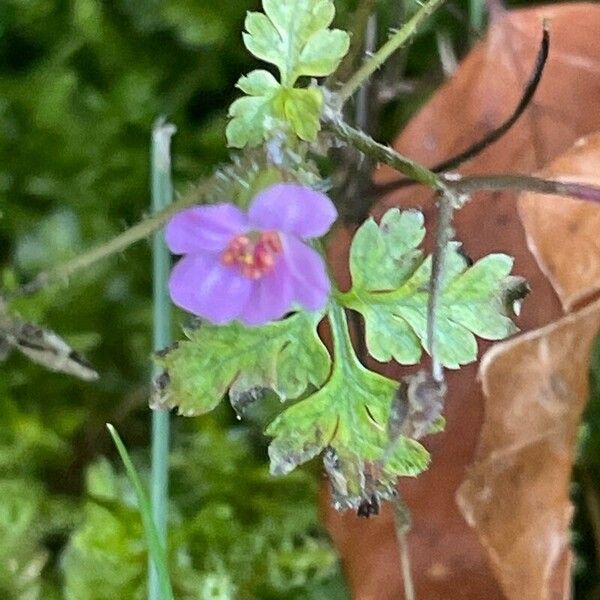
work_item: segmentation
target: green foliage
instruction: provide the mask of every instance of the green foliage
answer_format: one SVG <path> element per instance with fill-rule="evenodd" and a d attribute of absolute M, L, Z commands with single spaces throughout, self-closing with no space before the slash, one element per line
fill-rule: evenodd
<path fill-rule="evenodd" d="M 415 476 L 427 468 L 430 454 L 417 442 L 400 436 L 392 435 L 388 427 L 395 394 L 398 387 L 396 382 L 366 369 L 357 359 L 352 348 L 343 311 L 334 307 L 330 318 L 334 335 L 335 361 L 330 378 L 319 391 L 284 411 L 267 429 L 267 434 L 274 437 L 269 448 L 272 474 L 287 474 L 299 465 L 311 459 L 326 448 L 335 454 L 338 472 L 344 479 L 344 491 L 339 493 L 346 505 L 356 508 L 361 500 L 375 492 L 386 498 L 398 476 Z M 365 489 L 364 470 L 368 464 L 374 465 L 373 490 Z"/>
<path fill-rule="evenodd" d="M 352 289 L 340 298 L 346 306 L 360 312 L 365 318 L 367 347 L 373 357 L 383 362 L 393 359 L 402 364 L 415 364 L 420 361 L 423 346 L 427 351 L 427 307 L 429 296 L 428 288 L 431 271 L 431 258 L 423 259 L 422 253 L 417 249 L 424 236 L 422 215 L 417 212 L 402 213 L 397 209 L 390 209 L 383 218 L 379 227 L 371 218 L 358 230 L 352 243 L 350 264 L 353 281 Z M 460 253 L 458 244 L 453 243 L 446 252 L 444 276 L 437 320 L 437 341 L 440 360 L 448 368 L 458 368 L 477 359 L 477 346 L 475 335 L 490 340 L 502 339 L 516 332 L 517 328 L 506 314 L 505 297 L 522 284 L 522 280 L 509 276 L 513 259 L 503 254 L 490 254 L 469 268 L 465 257 Z"/>
<path fill-rule="evenodd" d="M 169 0 L 145 3 L 142 11 L 137 0 L 50 2 L 43 0 L 9 0 L 0 3 L 0 258 L 2 291 L 13 288 L 39 272 L 118 234 L 147 213 L 149 205 L 149 142 L 153 121 L 163 113 L 179 127 L 173 150 L 176 188 L 211 171 L 228 157 L 224 146 L 227 107 L 238 75 L 253 68 L 239 36 L 244 16 L 256 3 L 251 0 L 217 3 L 212 0 Z M 86 472 L 96 456 L 114 451 L 104 423 L 112 420 L 127 436 L 128 447 L 144 455 L 147 451 L 149 426 L 147 395 L 151 349 L 150 248 L 143 242 L 123 256 L 99 265 L 69 283 L 11 304 L 23 318 L 48 325 L 86 355 L 102 376 L 92 385 L 46 371 L 13 352 L 0 367 L 0 597 L 15 600 L 58 600 L 66 595 L 130 600 L 136 582 L 145 587 L 146 551 L 134 497 L 121 475 L 112 474 L 128 491 L 117 500 L 86 500 L 81 491 Z M 336 570 L 330 546 L 318 537 L 316 551 L 307 544 L 293 545 L 318 527 L 311 478 L 306 475 L 298 484 L 279 481 L 271 503 L 258 501 L 252 506 L 256 520 L 244 523 L 245 549 L 252 548 L 254 522 L 265 523 L 275 504 L 291 506 L 287 518 L 294 552 L 286 564 L 275 568 L 273 554 L 283 542 L 275 522 L 268 528 L 270 554 L 252 550 L 251 583 L 238 583 L 231 538 L 213 538 L 210 554 L 221 557 L 218 565 L 195 570 L 187 565 L 186 545 L 175 539 L 181 555 L 172 557 L 177 597 L 209 599 L 215 590 L 228 599 L 238 598 L 231 585 L 257 590 L 255 598 L 310 598 L 332 598 L 323 587 L 336 584 L 328 575 Z M 226 464 L 234 448 L 241 456 L 234 468 L 249 472 L 260 471 L 267 482 L 266 458 L 249 439 L 239 444 L 231 419 L 223 418 L 202 448 L 203 456 L 187 451 L 178 458 L 177 477 L 185 485 L 187 471 L 202 479 L 208 462 L 219 466 L 197 497 L 184 485 L 172 503 L 175 516 L 185 504 L 189 522 L 196 517 L 204 494 L 218 496 Z M 237 477 L 229 476 L 231 506 L 238 506 L 250 496 L 246 483 L 237 488 Z M 267 582 L 273 571 L 298 583 L 293 591 Z M 177 423 L 176 436 L 195 436 L 194 422 Z M 326 554 L 327 578 L 315 565 Z M 224 191 L 215 201 L 230 199 Z M 195 537 L 199 549 L 205 538 Z"/>
<path fill-rule="evenodd" d="M 227 128 L 227 138 L 230 146 L 241 148 L 247 145 L 254 146 L 267 139 L 274 129 L 288 126 L 301 140 L 314 141 L 320 128 L 319 118 L 323 104 L 323 93 L 318 87 L 294 88 L 298 79 L 303 76 L 314 77 L 325 76 L 334 72 L 349 47 L 349 35 L 343 31 L 329 28 L 336 12 L 332 0 L 263 0 L 264 13 L 249 12 L 245 22 L 244 44 L 254 56 L 277 67 L 280 75 L 280 83 L 266 70 L 256 70 L 240 78 L 237 85 L 247 96 L 237 99 L 231 106 L 229 112 L 231 120 Z"/>
<path fill-rule="evenodd" d="M 106 425 L 112 437 L 124 466 L 128 478 L 135 492 L 137 504 L 144 530 L 145 537 L 148 548 L 148 554 L 156 568 L 161 598 L 165 600 L 173 600 L 173 593 L 170 578 L 166 548 L 162 543 L 153 518 L 151 505 L 146 492 L 129 454 L 118 433 L 110 423 Z"/>
<path fill-rule="evenodd" d="M 323 315 L 299 312 L 284 320 L 268 324 L 261 327 L 248 328 L 236 322 L 226 326 L 200 325 L 197 329 L 187 332 L 188 340 L 181 343 L 156 360 L 167 370 L 168 385 L 162 392 L 161 403 L 169 407 L 178 407 L 180 413 L 188 416 L 201 414 L 212 410 L 229 390 L 233 405 L 244 405 L 244 396 L 253 390 L 271 389 L 283 400 L 299 397 L 309 385 L 319 386 L 327 377 L 330 367 L 330 356 L 316 333 L 316 327 Z"/>
<path fill-rule="evenodd" d="M 314 535 L 314 510 L 309 501 L 315 501 L 316 485 L 310 474 L 298 473 L 286 480 L 273 479 L 265 467 L 256 463 L 247 433 L 242 430 L 227 435 L 214 421 L 204 419 L 201 433 L 185 436 L 172 454 L 172 468 L 170 524 L 170 566 L 176 598 L 191 600 L 211 598 L 230 600 L 290 598 L 301 600 L 330 584 L 335 571 L 336 557 L 322 537 Z M 118 474 L 104 458 L 91 466 L 87 472 L 87 489 L 89 497 L 82 521 L 72 536 L 62 561 L 67 597 L 80 600 L 137 599 L 146 597 L 146 544 L 133 490 L 124 475 Z"/>
<path fill-rule="evenodd" d="M 0 481 L 0 541 L 0 597 L 18 600 L 37 600 L 41 593 L 41 583 L 40 574 L 48 558 L 48 553 L 41 543 L 42 533 L 39 516 L 42 508 L 43 498 L 42 490 L 34 482 L 23 479 L 5 479 Z"/>

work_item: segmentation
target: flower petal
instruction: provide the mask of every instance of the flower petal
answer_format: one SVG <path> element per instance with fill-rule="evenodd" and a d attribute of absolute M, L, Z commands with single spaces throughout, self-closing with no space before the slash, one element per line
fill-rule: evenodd
<path fill-rule="evenodd" d="M 304 308 L 308 310 L 322 310 L 327 303 L 331 287 L 324 260 L 318 252 L 293 236 L 284 236 L 283 240 L 285 261 L 294 283 L 294 290 L 293 299 Z"/>
<path fill-rule="evenodd" d="M 290 183 L 274 184 L 257 195 L 250 205 L 248 213 L 251 224 L 256 227 L 263 230 L 273 230 L 293 234 L 303 239 L 308 238 L 320 237 L 328 231 L 337 217 L 337 211 L 330 199 L 324 194 L 302 185 Z"/>
<path fill-rule="evenodd" d="M 175 304 L 185 310 L 210 321 L 216 324 L 222 324 L 232 321 L 243 311 L 250 296 L 254 282 L 244 276 L 236 269 L 222 265 L 216 255 L 206 254 L 196 254 L 186 256 L 179 261 L 172 270 L 169 282 L 169 290 L 171 298 Z"/>
<path fill-rule="evenodd" d="M 234 235 L 248 231 L 248 220 L 246 214 L 233 204 L 222 203 L 213 205 L 199 206 L 186 209 L 175 215 L 166 226 L 165 237 L 169 249 L 175 254 L 184 254 L 202 251 L 218 252 L 224 249 Z"/>
<path fill-rule="evenodd" d="M 253 288 L 248 302 L 238 318 L 245 324 L 253 326 L 262 325 L 268 322 L 279 319 L 292 309 L 294 289 L 294 283 L 285 260 L 281 257 L 272 271 L 258 280 Z"/>

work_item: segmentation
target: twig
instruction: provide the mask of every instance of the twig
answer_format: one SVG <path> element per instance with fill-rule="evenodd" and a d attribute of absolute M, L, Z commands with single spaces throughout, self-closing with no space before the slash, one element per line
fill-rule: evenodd
<path fill-rule="evenodd" d="M 432 362 L 432 376 L 435 381 L 442 384 L 444 377 L 442 364 L 437 351 L 437 317 L 442 284 L 444 273 L 446 250 L 452 236 L 452 229 L 451 225 L 453 212 L 453 202 L 447 195 L 441 194 L 439 200 L 438 218 L 435 248 L 433 252 L 427 311 L 427 342 Z"/>
<path fill-rule="evenodd" d="M 363 64 L 355 73 L 340 89 L 338 93 L 338 99 L 342 105 L 365 83 L 376 70 L 380 68 L 391 55 L 406 43 L 418 32 L 420 27 L 445 0 L 428 0 L 403 27 L 391 36 L 389 40 L 371 57 L 363 63 Z"/>
<path fill-rule="evenodd" d="M 398 171 L 423 184 L 443 192 L 449 191 L 443 179 L 432 171 L 404 156 L 389 147 L 379 143 L 363 132 L 351 127 L 340 119 L 326 121 L 325 127 L 341 139 L 349 143 L 369 157 L 386 164 Z"/>
<path fill-rule="evenodd" d="M 366 29 L 366 25 L 370 17 L 375 10 L 378 0 L 362 0 L 353 15 L 352 21 L 352 25 L 349 29 L 350 37 L 350 48 L 335 73 L 327 79 L 326 84 L 329 87 L 334 80 L 343 81 L 350 77 L 359 54 L 363 51 Z"/>
<path fill-rule="evenodd" d="M 168 221 L 177 212 L 186 207 L 201 201 L 213 184 L 210 180 L 201 183 L 167 208 L 143 220 L 117 236 L 85 253 L 38 275 L 32 280 L 5 296 L 5 300 L 10 300 L 14 298 L 35 293 L 46 287 L 55 283 L 68 282 L 69 278 L 77 273 L 88 269 L 98 262 L 122 251 L 137 242 L 146 238 Z"/>
<path fill-rule="evenodd" d="M 393 149 L 377 142 L 367 135 L 349 126 L 340 120 L 326 122 L 325 126 L 339 138 L 351 144 L 366 155 L 379 161 L 408 176 L 413 180 L 441 192 L 452 195 L 455 207 L 463 203 L 457 200 L 456 195 L 467 195 L 477 191 L 513 190 L 518 191 L 529 191 L 553 195 L 565 196 L 588 201 L 600 202 L 600 187 L 593 186 L 578 182 L 571 182 L 545 179 L 529 175 L 501 174 L 474 176 L 463 176 L 456 174 L 437 174 L 416 162 L 402 155 Z"/>
<path fill-rule="evenodd" d="M 378 143 L 368 136 L 343 123 L 330 121 L 325 125 L 335 134 L 366 154 L 409 176 L 420 183 L 446 193 L 467 195 L 477 191 L 513 190 L 518 191 L 530 191 L 553 195 L 564 196 L 600 203 L 600 188 L 581 183 L 550 180 L 531 176 L 507 174 L 475 176 L 439 175 L 398 153 L 391 148 Z M 73 275 L 92 266 L 96 263 L 126 249 L 131 245 L 149 236 L 160 227 L 175 213 L 188 206 L 201 201 L 214 184 L 210 181 L 205 181 L 163 211 L 152 217 L 145 219 L 121 234 L 86 253 L 39 275 L 15 291 L 4 296 L 4 301 L 36 292 L 51 284 L 65 282 Z"/>
<path fill-rule="evenodd" d="M 460 194 L 470 194 L 477 191 L 500 191 L 511 190 L 521 192 L 527 191 L 569 197 L 577 199 L 600 203 L 600 187 L 593 186 L 582 183 L 543 179 L 536 176 L 504 174 L 493 174 L 491 175 L 472 176 L 444 175 L 440 177 L 447 187 Z"/>
<path fill-rule="evenodd" d="M 410 550 L 408 540 L 408 533 L 410 532 L 411 524 L 410 513 L 408 508 L 398 494 L 391 500 L 394 511 L 395 531 L 399 547 L 401 570 L 405 596 L 405 600 L 416 600 L 414 585 L 411 571 Z"/>
<path fill-rule="evenodd" d="M 503 137 L 519 119 L 530 104 L 539 86 L 548 57 L 550 44 L 549 32 L 544 21 L 541 44 L 536 59 L 534 67 L 520 99 L 512 114 L 500 125 L 481 139 L 462 152 L 446 160 L 431 167 L 432 171 L 438 173 L 455 169 L 466 161 L 474 157 Z M 410 180 L 402 179 L 376 186 L 376 190 L 381 194 L 413 184 Z"/>

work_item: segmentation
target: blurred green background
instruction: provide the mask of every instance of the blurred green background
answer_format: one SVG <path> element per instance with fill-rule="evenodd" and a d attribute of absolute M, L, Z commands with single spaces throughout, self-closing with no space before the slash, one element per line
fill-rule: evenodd
<path fill-rule="evenodd" d="M 7 288 L 122 231 L 148 211 L 149 135 L 155 118 L 164 114 L 179 128 L 173 144 L 176 185 L 180 190 L 227 159 L 224 137 L 226 107 L 235 96 L 234 82 L 254 64 L 240 42 L 245 10 L 258 8 L 258 1 L 170 0 L 0 0 L 0 269 Z M 0 370 L 0 598 L 20 600 L 50 599 L 104 600 L 146 598 L 146 560 L 142 529 L 133 498 L 104 425 L 109 420 L 120 430 L 141 471 L 147 471 L 150 414 L 147 405 L 151 339 L 151 277 L 149 244 L 143 242 L 64 286 L 18 302 L 21 316 L 49 325 L 85 353 L 102 375 L 98 383 L 87 384 L 43 370 L 19 356 L 10 356 Z M 171 521 L 172 573 L 178 599 L 342 599 L 348 597 L 336 556 L 319 525 L 316 504 L 319 471 L 304 470 L 280 480 L 267 475 L 265 444 L 256 426 L 239 424 L 225 405 L 213 415 L 197 419 L 175 419 L 172 462 Z M 402 63 L 413 88 L 387 107 L 383 138 L 390 138 L 445 76 L 440 61 L 440 33 L 459 59 L 477 37 L 480 2 L 452 2 L 431 21 Z M 599 411 L 600 386 L 597 381 L 574 487 L 579 506 L 576 531 L 578 596 L 585 599 L 598 584 L 597 559 L 589 502 L 595 498 L 600 465 Z M 398 2 L 382 1 L 382 23 L 391 25 Z M 344 27 L 355 2 L 337 2 L 339 24 Z"/>

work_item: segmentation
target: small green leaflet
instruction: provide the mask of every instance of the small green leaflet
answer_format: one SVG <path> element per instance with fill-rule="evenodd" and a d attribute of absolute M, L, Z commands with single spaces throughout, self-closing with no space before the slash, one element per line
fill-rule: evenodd
<path fill-rule="evenodd" d="M 318 387 L 326 380 L 331 368 L 331 360 L 327 350 L 317 335 L 316 327 L 323 315 L 318 313 L 298 312 L 286 319 L 258 327 L 248 328 L 236 322 L 226 326 L 203 324 L 198 328 L 187 333 L 188 338 L 155 359 L 165 370 L 165 374 L 157 379 L 159 397 L 157 403 L 164 407 L 177 407 L 180 414 L 191 416 L 205 413 L 213 409 L 228 391 L 234 404 L 245 395 L 264 388 L 271 389 L 283 400 L 299 397 L 310 385 Z"/>
<path fill-rule="evenodd" d="M 283 123 L 288 123 L 299 138 L 305 140 L 314 140 L 320 126 L 319 118 L 323 102 L 322 92 L 316 87 L 302 88 L 287 88 L 280 85 L 270 73 L 264 70 L 256 70 L 239 79 L 237 86 L 248 95 L 238 99 L 230 106 L 229 115 L 232 119 L 227 126 L 228 145 L 235 147 L 255 146 L 261 143 L 270 131 L 274 130 Z"/>
<path fill-rule="evenodd" d="M 276 128 L 289 128 L 302 140 L 313 142 L 320 127 L 319 119 L 323 103 L 323 93 L 318 87 L 294 88 L 299 77 L 321 77 L 333 73 L 349 48 L 349 36 L 345 31 L 328 29 L 336 13 L 332 0 L 263 0 L 264 13 L 251 12 L 247 15 L 243 37 L 246 47 L 254 56 L 277 67 L 280 75 L 280 83 L 267 70 L 256 70 L 241 78 L 236 85 L 247 95 L 233 102 L 229 111 L 230 121 L 226 131 L 229 146 L 239 147 L 259 145 Z"/>
<path fill-rule="evenodd" d="M 272 474 L 285 474 L 326 450 L 325 459 L 333 457 L 328 469 L 339 507 L 357 508 L 360 502 L 374 495 L 383 498 L 391 495 L 394 483 L 399 476 L 415 476 L 427 468 L 430 454 L 417 441 L 401 436 L 390 436 L 388 425 L 398 383 L 366 369 L 357 359 L 350 342 L 345 317 L 340 307 L 334 307 L 329 315 L 334 335 L 335 360 L 331 376 L 320 390 L 281 413 L 269 426 L 266 433 L 274 438 L 269 447 Z"/>
<path fill-rule="evenodd" d="M 387 362 L 393 359 L 402 364 L 417 364 L 421 358 L 423 348 L 427 349 L 427 309 L 431 268 L 431 256 L 425 259 L 418 247 L 424 236 L 423 217 L 420 212 L 391 209 L 383 217 L 379 226 L 371 218 L 358 229 L 351 246 L 350 265 L 353 285 L 350 291 L 340 296 L 340 301 L 346 306 L 359 312 L 364 316 L 366 325 L 366 342 L 370 354 L 378 361 Z M 437 343 L 441 361 L 445 367 L 455 369 L 477 359 L 477 344 L 475 336 L 491 340 L 502 339 L 516 332 L 517 328 L 508 316 L 504 301 L 513 291 L 523 289 L 523 279 L 509 276 L 514 259 L 503 254 L 493 254 L 486 256 L 470 267 L 459 251 L 460 244 L 453 242 L 447 250 L 437 324 Z"/>
<path fill-rule="evenodd" d="M 326 76 L 333 72 L 348 49 L 349 43 L 348 34 L 340 30 L 332 30 L 328 29 L 335 15 L 335 8 L 332 0 L 263 0 L 264 14 L 255 12 L 248 13 L 245 23 L 247 33 L 243 34 L 244 43 L 249 51 L 259 59 L 277 66 L 280 73 L 282 85 L 292 88 L 299 76 Z"/>

